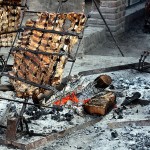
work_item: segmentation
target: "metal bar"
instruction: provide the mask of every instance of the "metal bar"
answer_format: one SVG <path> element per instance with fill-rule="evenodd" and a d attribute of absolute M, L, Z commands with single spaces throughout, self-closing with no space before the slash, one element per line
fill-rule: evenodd
<path fill-rule="evenodd" d="M 36 87 L 42 88 L 48 90 L 52 90 L 56 93 L 59 91 L 57 90 L 53 87 L 52 86 L 39 84 L 29 81 L 26 80 L 19 77 L 15 77 L 5 73 L 0 74 L 3 76 L 6 76 L 12 79 L 21 81 L 28 84 L 32 85 Z"/>
<path fill-rule="evenodd" d="M 62 36 L 66 35 L 75 36 L 79 36 L 79 34 L 69 32 L 65 32 L 53 30 L 48 30 L 34 27 L 30 27 L 25 26 L 21 27 L 25 30 L 32 30 L 30 31 L 35 30 L 40 31 L 46 33 L 51 33 L 58 34 Z"/>
<path fill-rule="evenodd" d="M 19 123 L 21 128 L 23 127 L 21 126 L 23 122 L 23 115 L 26 109 L 27 104 L 25 103 L 28 103 L 28 99 L 26 98 L 24 101 L 23 105 L 17 120 L 16 128 L 18 131 Z M 22 128 L 22 130 L 23 130 L 23 129 Z M 16 130 L 16 132 L 17 132 L 17 131 Z"/>
<path fill-rule="evenodd" d="M 109 72 L 122 70 L 131 69 L 136 69 L 134 70 L 138 69 L 137 66 L 138 68 L 138 63 L 132 63 L 134 64 L 129 64 L 117 66 L 105 68 L 91 70 L 83 71 L 78 73 L 78 75 L 88 76 L 89 75 L 98 74 L 106 72 Z M 150 63 L 145 63 L 148 64 Z"/>
<path fill-rule="evenodd" d="M 39 107 L 39 106 L 38 104 L 35 104 L 27 102 L 20 101 L 6 98 L 0 97 L 0 100 L 5 100 L 6 101 L 13 102 L 17 103 L 30 105 L 33 106 Z M 40 106 L 40 107 L 45 108 L 53 108 L 55 107 L 44 106 Z"/>
<path fill-rule="evenodd" d="M 81 37 L 79 40 L 79 42 L 74 56 L 74 61 L 72 63 L 68 76 L 70 76 L 72 72 L 76 59 L 80 46 L 82 39 Z M 60 105 L 62 100 L 62 99 L 65 94 L 66 88 L 66 86 L 63 91 L 63 93 L 60 100 Z M 84 31 L 81 33 L 84 34 Z M 85 25 L 87 22 L 86 20 L 86 22 Z M 69 82 L 69 79 L 68 80 Z"/>
<path fill-rule="evenodd" d="M 11 71 L 13 66 L 14 65 L 7 65 L 4 71 L 5 72 Z M 2 71 L 4 66 L 0 65 L 0 73 Z"/>
<path fill-rule="evenodd" d="M 21 48 L 15 47 L 11 49 L 13 50 L 11 51 L 26 51 L 36 54 L 50 55 L 59 55 L 57 56 L 69 55 L 67 53 L 63 52 L 57 53 L 53 53 L 45 52 L 34 50 L 22 48 L 20 47 Z"/>
<path fill-rule="evenodd" d="M 14 33 L 18 32 L 18 30 L 14 30 L 16 31 L 5 32 L 0 34 L 1 35 Z"/>
<path fill-rule="evenodd" d="M 94 0 L 93 1 L 96 7 L 98 12 L 99 12 L 99 14 L 104 22 L 113 40 L 116 46 L 123 57 L 124 57 L 124 55 L 117 42 L 110 29 L 107 23 L 100 10 L 96 1 Z"/>
<path fill-rule="evenodd" d="M 26 11 L 26 13 L 42 13 L 42 11 L 33 11 L 30 10 Z"/>
<path fill-rule="evenodd" d="M 21 27 L 17 30 L 8 32 L 2 33 L 0 35 L 13 33 L 20 32 L 24 32 L 24 30 L 32 30 L 30 31 L 35 30 L 40 31 L 45 33 L 49 33 L 58 34 L 62 36 L 66 35 L 75 36 L 79 36 L 77 37 L 82 38 L 83 35 L 70 32 L 60 31 L 52 30 L 48 30 L 34 27 L 23 26 Z"/>

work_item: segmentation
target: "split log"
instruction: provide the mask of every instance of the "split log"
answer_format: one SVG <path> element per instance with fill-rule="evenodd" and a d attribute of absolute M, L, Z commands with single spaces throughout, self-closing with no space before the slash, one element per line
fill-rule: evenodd
<path fill-rule="evenodd" d="M 110 92 L 102 96 L 97 96 L 88 101 L 84 106 L 85 111 L 90 114 L 92 114 L 105 115 L 109 110 L 109 109 L 113 108 L 113 107 L 116 102 L 116 97 L 114 93 Z"/>

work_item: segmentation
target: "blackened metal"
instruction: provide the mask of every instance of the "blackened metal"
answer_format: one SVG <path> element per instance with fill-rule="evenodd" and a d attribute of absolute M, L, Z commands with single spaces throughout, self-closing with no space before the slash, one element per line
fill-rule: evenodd
<path fill-rule="evenodd" d="M 104 17 L 101 12 L 97 3 L 96 0 L 93 0 L 94 3 L 98 12 L 99 12 L 100 16 L 105 24 L 112 38 L 113 39 L 116 46 L 123 57 L 124 57 L 124 55 L 116 40 L 111 31 Z"/>
<path fill-rule="evenodd" d="M 3 55 L 0 55 L 0 62 L 2 65 L 3 68 L 5 64 L 5 60 Z"/>
<path fill-rule="evenodd" d="M 82 40 L 80 38 L 79 41 L 77 49 L 75 55 L 75 59 L 77 55 L 79 50 L 80 45 Z M 73 62 L 72 63 L 68 76 L 71 76 L 72 71 L 75 63 L 75 61 Z M 66 88 L 66 86 L 63 91 L 63 93 L 60 100 L 60 105 L 62 100 L 62 99 L 65 94 Z M 69 82 L 69 79 L 68 80 Z"/>
<path fill-rule="evenodd" d="M 67 0 L 57 0 L 58 2 L 62 2 L 63 3 L 69 1 Z"/>
<path fill-rule="evenodd" d="M 24 12 L 28 13 L 43 13 L 40 11 L 36 11 L 35 11 L 28 10 Z"/>
<path fill-rule="evenodd" d="M 7 128 L 7 126 L 1 125 L 0 124 L 0 128 L 8 129 Z"/>
<path fill-rule="evenodd" d="M 25 103 L 28 103 L 28 99 L 26 98 L 24 101 L 22 108 L 18 117 L 17 124 L 16 123 L 17 130 L 20 124 L 21 130 L 23 130 L 22 127 L 23 129 L 22 125 L 23 121 L 23 115 L 26 109 L 27 104 Z"/>
<path fill-rule="evenodd" d="M 58 90 L 55 90 L 57 89 L 49 85 L 43 85 L 39 84 L 29 81 L 26 80 L 19 77 L 15 77 L 10 75 L 6 73 L 3 73 L 2 76 L 6 76 L 12 79 L 21 81 L 34 86 L 37 87 L 42 88 L 48 90 L 53 90 L 54 92 L 58 92 Z"/>
<path fill-rule="evenodd" d="M 89 75 L 98 74 L 106 72 L 110 72 L 123 70 L 130 69 L 136 69 L 138 65 L 138 63 L 135 63 L 131 64 L 122 65 L 111 67 L 98 69 L 90 70 L 79 72 L 78 75 L 88 76 Z M 150 63 L 145 63 L 148 64 Z"/>
<path fill-rule="evenodd" d="M 126 105 L 124 106 L 128 105 L 134 101 L 140 98 L 141 97 L 141 93 L 137 92 L 133 93 L 133 96 L 131 97 L 126 97 L 122 104 L 120 105 L 123 106 Z"/>
<path fill-rule="evenodd" d="M 65 32 L 53 30 L 48 30 L 34 27 L 23 27 L 25 26 L 21 27 L 25 30 L 32 30 L 30 31 L 35 30 L 40 31 L 46 33 L 51 33 L 58 34 L 62 36 L 67 35 L 74 36 L 78 36 L 81 34 L 78 34 L 70 32 Z"/>
<path fill-rule="evenodd" d="M 22 104 L 25 104 L 33 106 L 39 107 L 39 105 L 34 104 L 32 103 L 20 101 L 6 98 L 0 97 L 1 100 L 5 100 L 10 102 L 14 102 Z M 55 106 L 54 107 L 44 106 L 40 106 L 42 108 L 54 108 Z"/>
<path fill-rule="evenodd" d="M 146 71 L 149 67 L 150 69 L 150 64 L 147 64 L 145 61 L 148 56 L 149 56 L 150 52 L 148 51 L 144 51 L 139 60 L 138 69 L 140 71 Z"/>
<path fill-rule="evenodd" d="M 27 51 L 31 53 L 37 54 L 50 55 L 55 55 L 60 56 L 69 55 L 65 52 L 62 52 L 62 51 L 58 53 L 53 53 L 45 52 L 34 50 L 27 49 L 23 48 L 19 47 L 21 48 L 15 47 L 11 49 L 13 50 L 11 51 Z"/>
<path fill-rule="evenodd" d="M 150 105 L 150 101 L 149 100 L 137 99 L 137 100 L 132 102 L 133 105 L 137 105 L 138 104 L 142 106 L 145 106 Z"/>
<path fill-rule="evenodd" d="M 23 28 L 19 28 L 16 30 L 8 32 L 4 32 L 0 34 L 0 35 L 7 34 L 20 32 L 24 32 L 24 29 Z"/>

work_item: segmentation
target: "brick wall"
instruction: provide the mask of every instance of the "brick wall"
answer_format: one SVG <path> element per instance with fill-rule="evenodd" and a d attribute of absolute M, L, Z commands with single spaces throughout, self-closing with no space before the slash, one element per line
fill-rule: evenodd
<path fill-rule="evenodd" d="M 119 34 L 123 32 L 124 32 L 125 26 L 125 2 L 127 1 L 123 0 L 101 0 L 100 3 L 100 9 L 105 19 L 111 30 L 114 34 L 115 35 Z M 103 21 L 97 11 L 95 7 L 93 7 L 93 9 L 90 13 L 91 18 L 90 18 L 88 23 L 89 23 L 90 26 L 100 26 L 105 27 L 105 25 Z"/>

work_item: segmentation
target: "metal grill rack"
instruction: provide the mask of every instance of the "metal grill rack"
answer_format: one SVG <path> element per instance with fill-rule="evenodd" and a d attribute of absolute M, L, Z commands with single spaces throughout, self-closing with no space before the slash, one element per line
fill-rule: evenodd
<path fill-rule="evenodd" d="M 28 80 L 15 76 L 11 76 L 7 71 L 9 70 L 8 67 L 8 61 L 11 55 L 14 51 L 18 52 L 19 51 L 28 52 L 32 53 L 36 55 L 41 54 L 49 56 L 49 55 L 56 56 L 60 57 L 65 55 L 68 56 L 70 62 L 72 63 L 68 76 L 70 76 L 74 65 L 79 48 L 81 41 L 83 37 L 83 32 L 80 34 L 74 33 L 76 32 L 64 31 L 64 32 L 52 30 L 47 30 L 39 28 L 32 27 L 22 26 L 23 21 L 26 13 L 38 13 L 34 11 L 27 11 L 28 7 L 27 4 L 27 0 L 25 0 L 24 5 L 17 6 L 22 8 L 22 17 L 18 30 L 10 32 L 9 33 L 16 33 L 16 36 L 11 47 L 7 57 L 6 60 L 6 61 L 2 59 L 1 60 L 3 67 L 1 74 L 1 78 L 3 76 L 9 77 L 9 78 L 29 84 L 33 86 L 47 90 L 52 90 L 55 95 L 58 91 L 55 87 L 48 85 L 42 84 L 38 84 Z M 58 53 L 54 53 L 42 52 L 37 50 L 35 51 L 28 49 L 15 47 L 15 42 L 16 44 L 17 39 L 19 39 L 20 33 L 26 31 L 26 30 L 30 30 L 31 31 L 35 30 L 40 31 L 44 33 L 50 33 L 57 34 L 63 36 L 65 35 L 70 36 L 74 36 L 78 38 L 78 43 L 74 56 L 71 56 L 70 53 L 67 53 L 63 51 L 61 51 Z M 23 105 L 18 118 L 14 120 L 9 120 L 8 122 L 8 126 L 6 127 L 5 127 L 1 125 L 2 128 L 7 128 L 6 137 L 9 140 L 15 140 L 18 128 L 19 126 L 23 131 L 22 124 L 23 123 L 24 123 L 26 127 L 26 133 L 30 134 L 28 126 L 24 117 L 23 116 L 24 113 L 27 105 L 34 105 L 38 107 L 45 107 L 43 106 L 39 106 L 39 104 L 28 103 L 28 98 L 25 98 L 25 100 L 21 102 L 16 100 L 3 98 L 1 97 L 0 99 L 3 100 L 12 101 L 18 103 L 22 103 Z M 54 24 L 56 23 L 59 12 L 60 13 L 62 5 L 66 3 L 68 1 L 66 0 L 59 0 L 59 4 L 57 9 L 56 12 L 57 15 L 56 16 Z M 9 123 L 12 124 L 12 125 L 14 132 L 9 135 L 10 128 L 8 127 L 9 125 Z M 10 4 L 5 3 L 2 5 L 8 5 Z M 62 108 L 56 108 L 58 110 Z M 58 62 L 57 60 L 56 64 L 56 66 Z M 64 90 L 63 94 L 65 92 L 65 88 Z M 8 33 L 3 33 L 3 34 L 7 34 Z M 49 108 L 53 108 L 51 107 L 46 107 Z M 34 135 L 33 132 L 32 135 Z"/>
<path fill-rule="evenodd" d="M 26 81 L 23 79 L 16 77 L 8 75 L 10 74 L 4 73 L 4 72 L 6 68 L 7 64 L 9 58 L 11 53 L 14 51 L 26 51 L 31 52 L 35 54 L 53 55 L 59 55 L 57 56 L 68 55 L 69 57 L 71 62 L 74 64 L 76 57 L 79 47 L 80 42 L 83 36 L 81 35 L 83 34 L 77 34 L 69 32 L 63 32 L 52 30 L 47 30 L 38 28 L 30 27 L 23 27 L 22 24 L 24 16 L 23 16 L 19 29 L 17 31 L 13 31 L 17 33 L 16 37 L 11 48 L 7 58 L 1 74 L 2 76 L 6 76 L 10 78 L 26 82 L 31 85 L 46 89 L 47 90 L 55 90 L 56 92 L 58 91 L 53 88 L 54 87 L 42 85 L 33 83 L 34 82 Z M 14 44 L 17 38 L 21 31 L 22 32 L 26 30 L 35 30 L 35 28 L 38 32 L 39 31 L 46 33 L 51 33 L 63 35 L 77 36 L 79 39 L 79 43 L 74 57 L 70 57 L 70 55 L 65 53 L 65 52 L 56 53 L 52 53 L 37 51 L 33 51 L 29 49 L 20 48 L 14 47 Z M 56 13 L 59 13 L 61 9 L 62 3 L 67 2 L 65 1 L 59 1 L 59 5 Z M 27 11 L 24 11 L 24 15 L 26 12 Z M 72 66 L 70 71 L 71 73 L 72 68 Z M 26 8 L 25 6 L 24 8 Z M 30 13 L 29 11 L 28 13 Z M 27 4 L 27 1 L 26 2 Z M 25 5 L 26 7 L 26 4 Z"/>

